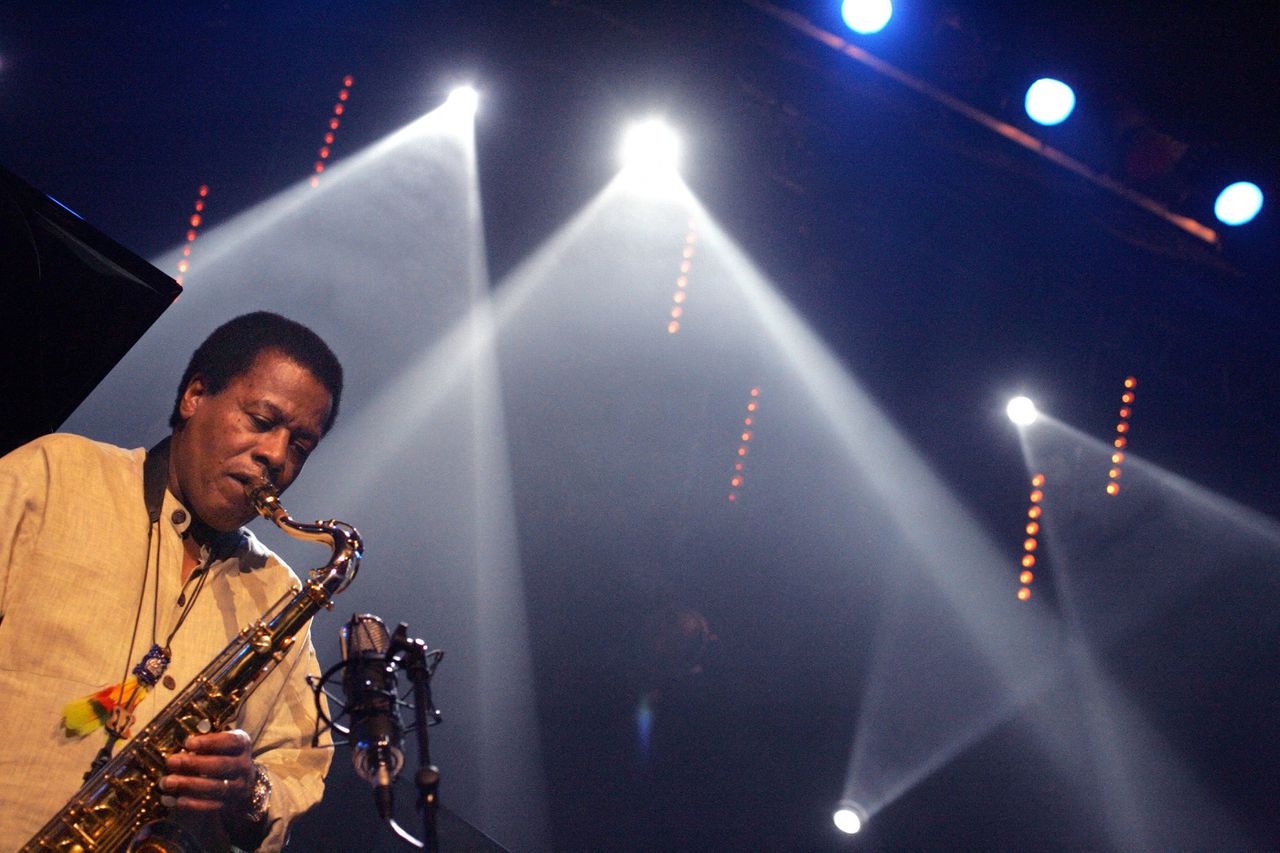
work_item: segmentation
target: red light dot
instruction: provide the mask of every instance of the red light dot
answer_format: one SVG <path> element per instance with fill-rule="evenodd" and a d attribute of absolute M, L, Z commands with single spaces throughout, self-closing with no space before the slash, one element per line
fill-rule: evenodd
<path fill-rule="evenodd" d="M 188 242 L 195 241 L 197 233 L 194 229 L 188 231 L 186 237 Z"/>
<path fill-rule="evenodd" d="M 1122 403 L 1131 404 L 1134 400 L 1134 394 L 1130 393 L 1126 393 L 1122 395 Z"/>
<path fill-rule="evenodd" d="M 314 167 L 316 173 L 320 173 L 324 171 L 324 164 L 321 162 L 316 162 Z"/>
<path fill-rule="evenodd" d="M 739 457 L 745 457 L 747 454 L 747 447 L 740 447 L 737 452 Z"/>
<path fill-rule="evenodd" d="M 1039 533 L 1040 525 L 1036 522 L 1032 522 L 1027 524 L 1025 529 L 1027 534 L 1033 536 Z"/>
<path fill-rule="evenodd" d="M 744 424 L 748 426 L 752 425 L 753 423 L 753 418 L 747 416 L 744 420 Z"/>
<path fill-rule="evenodd" d="M 1021 562 L 1023 566 L 1028 568 L 1033 567 L 1036 563 L 1036 558 L 1031 554 L 1027 554 L 1022 557 Z"/>
<path fill-rule="evenodd" d="M 742 441 L 746 442 L 751 440 L 753 434 L 749 431 L 744 431 L 742 434 Z"/>
<path fill-rule="evenodd" d="M 682 288 L 686 288 L 688 284 L 688 277 L 683 275 L 678 277 L 676 281 L 677 287 Z"/>
<path fill-rule="evenodd" d="M 691 262 L 686 259 L 681 263 L 680 267 L 680 271 L 682 274 L 686 274 L 690 271 L 691 267 Z"/>
<path fill-rule="evenodd" d="M 203 211 L 204 207 L 204 203 L 201 199 L 196 201 L 194 208 L 197 212 Z"/>
<path fill-rule="evenodd" d="M 673 318 L 678 318 L 682 316 L 683 310 L 680 306 L 677 306 L 672 308 L 670 313 Z"/>
<path fill-rule="evenodd" d="M 190 218 L 190 223 L 193 228 L 199 227 L 201 223 L 201 217 L 197 214 L 193 214 Z"/>
<path fill-rule="evenodd" d="M 310 185 L 313 187 L 318 187 L 319 183 L 319 178 L 313 176 L 310 180 Z"/>
<path fill-rule="evenodd" d="M 1117 452 L 1111 455 L 1111 461 L 1116 464 L 1121 464 L 1124 460 L 1124 454 L 1120 452 Z"/>
<path fill-rule="evenodd" d="M 1017 594 L 1017 598 L 1021 601 L 1025 601 L 1029 600 L 1031 593 L 1030 589 L 1024 586 L 1025 587 L 1020 588 Z"/>
<path fill-rule="evenodd" d="M 1041 508 L 1037 506 L 1034 506 L 1028 509 L 1028 517 L 1035 519 L 1040 517 L 1042 512 Z"/>
<path fill-rule="evenodd" d="M 1032 538 L 1028 538 L 1024 543 L 1024 550 L 1030 552 L 1036 550 L 1038 544 L 1036 539 Z"/>
<path fill-rule="evenodd" d="M 1119 411 L 1119 417 L 1128 419 L 1131 415 L 1131 409 L 1127 407 L 1122 407 Z"/>
<path fill-rule="evenodd" d="M 184 246 L 182 252 L 185 257 L 189 257 L 191 253 L 191 249 L 190 246 Z"/>
<path fill-rule="evenodd" d="M 1117 432 L 1122 433 L 1128 432 L 1129 427 L 1128 423 L 1123 422 L 1119 422 L 1116 427 Z"/>
<path fill-rule="evenodd" d="M 327 144 L 332 144 L 334 140 L 335 136 L 333 132 L 327 132 L 324 137 L 324 142 Z"/>
<path fill-rule="evenodd" d="M 669 334 L 674 334 L 678 332 L 680 328 L 679 322 L 673 319 L 668 325 L 667 330 Z"/>
<path fill-rule="evenodd" d="M 1113 442 L 1114 446 L 1118 449 L 1124 448 L 1127 443 L 1127 439 L 1123 437 L 1118 437 Z"/>
<path fill-rule="evenodd" d="M 741 476 L 736 476 L 731 479 L 731 485 L 735 487 L 741 486 L 743 479 Z"/>
<path fill-rule="evenodd" d="M 1043 498 L 1043 492 L 1038 489 L 1030 493 L 1030 501 L 1033 503 L 1039 503 Z"/>
<path fill-rule="evenodd" d="M 178 267 L 179 272 L 185 273 L 189 268 L 189 261 L 184 259 L 179 262 Z"/>
<path fill-rule="evenodd" d="M 1129 389 L 1135 388 L 1137 384 L 1137 379 L 1131 376 L 1125 379 L 1124 386 Z"/>
<path fill-rule="evenodd" d="M 183 283 L 183 278 L 180 274 L 175 278 L 175 282 L 180 285 L 184 284 Z"/>
<path fill-rule="evenodd" d="M 684 291 L 678 291 L 673 294 L 673 301 L 678 304 L 682 303 L 687 299 L 687 295 Z"/>
<path fill-rule="evenodd" d="M 1045 480 L 1044 475 L 1040 474 L 1036 474 L 1031 481 L 1031 486 L 1038 488 L 1044 484 Z"/>
<path fill-rule="evenodd" d="M 1030 571 L 1024 571 L 1020 573 L 1019 579 L 1022 584 L 1027 585 L 1031 584 L 1034 579 L 1034 574 Z"/>
<path fill-rule="evenodd" d="M 199 197 L 204 197 L 208 195 L 209 189 L 207 185 L 201 185 L 198 191 Z"/>
<path fill-rule="evenodd" d="M 348 75 L 343 78 L 343 87 L 349 87 L 353 86 L 353 76 Z"/>
<path fill-rule="evenodd" d="M 1121 474 L 1121 470 L 1118 468 L 1112 468 L 1109 472 L 1109 477 L 1112 479 L 1116 479 L 1120 478 Z"/>
<path fill-rule="evenodd" d="M 753 412 L 757 410 L 758 404 L 754 402 L 748 403 L 747 409 L 749 412 Z"/>
<path fill-rule="evenodd" d="M 1107 483 L 1106 490 L 1107 494 L 1112 495 L 1116 495 L 1120 490 L 1119 484 L 1115 482 Z"/>
<path fill-rule="evenodd" d="M 335 104 L 333 112 L 338 116 L 342 115 L 345 109 L 344 105 L 340 103 Z"/>
<path fill-rule="evenodd" d="M 743 464 L 740 462 L 736 463 L 735 462 L 734 470 L 739 472 L 743 470 Z"/>
<path fill-rule="evenodd" d="M 346 101 L 349 96 L 349 92 L 344 89 L 339 92 L 338 96 L 341 101 Z"/>
<path fill-rule="evenodd" d="M 731 503 L 732 502 L 736 501 L 736 496 L 733 492 L 728 495 L 728 499 Z"/>
<path fill-rule="evenodd" d="M 322 147 L 319 151 L 319 155 L 323 160 L 329 156 L 330 151 L 328 147 Z"/>

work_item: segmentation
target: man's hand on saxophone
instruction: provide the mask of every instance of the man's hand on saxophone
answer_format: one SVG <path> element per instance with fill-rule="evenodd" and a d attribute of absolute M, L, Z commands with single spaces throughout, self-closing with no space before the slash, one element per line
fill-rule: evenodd
<path fill-rule="evenodd" d="M 223 812 L 226 817 L 248 816 L 251 810 L 256 775 L 252 757 L 252 743 L 246 732 L 238 730 L 190 736 L 185 743 L 186 751 L 168 756 L 166 760 L 168 774 L 160 779 L 160 788 L 177 809 L 194 812 Z"/>

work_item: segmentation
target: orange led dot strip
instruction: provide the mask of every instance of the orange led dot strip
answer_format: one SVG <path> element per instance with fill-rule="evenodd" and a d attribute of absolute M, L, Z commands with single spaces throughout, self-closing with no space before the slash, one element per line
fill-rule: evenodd
<path fill-rule="evenodd" d="M 198 190 L 197 197 L 194 203 L 194 211 L 188 221 L 189 228 L 186 233 L 185 244 L 181 252 L 182 256 L 177 265 L 178 274 L 174 279 L 179 285 L 183 285 L 183 278 L 190 268 L 190 258 L 192 250 L 192 245 L 197 238 L 199 229 L 203 223 L 205 203 L 209 190 L 208 185 L 201 185 Z"/>
<path fill-rule="evenodd" d="M 748 401 L 746 405 L 746 414 L 742 421 L 740 441 L 736 451 L 736 456 L 730 481 L 731 488 L 728 494 L 728 501 L 735 504 L 745 481 L 745 459 L 748 454 L 749 443 L 753 440 L 755 423 L 759 406 L 760 387 L 753 387 L 750 391 Z"/>
<path fill-rule="evenodd" d="M 332 114 L 328 121 L 328 129 L 323 138 L 323 143 L 318 152 L 318 158 L 314 164 L 314 174 L 310 180 L 310 186 L 315 187 L 319 186 L 320 175 L 326 169 L 326 163 L 331 155 L 331 149 L 335 139 L 335 134 L 341 123 L 341 117 L 345 111 L 345 105 L 350 96 L 350 90 L 353 86 L 354 80 L 352 75 L 346 75 L 343 79 Z"/>
<path fill-rule="evenodd" d="M 1137 382 L 1136 378 L 1129 376 L 1124 381 L 1124 392 L 1121 398 L 1122 405 L 1119 411 L 1120 420 L 1116 426 L 1117 437 L 1113 441 L 1114 450 L 1110 458 L 1109 481 L 1106 486 L 1106 493 L 1113 496 L 1119 494 L 1123 464 L 1126 458 L 1125 448 L 1127 447 L 1128 435 Z"/>
<path fill-rule="evenodd" d="M 1033 568 L 1037 565 L 1036 553 L 1041 524 L 1040 520 L 1043 510 L 1045 475 L 1038 473 L 1031 478 L 1030 506 L 1027 511 L 1028 520 L 1025 526 L 1026 538 L 1023 543 L 1023 553 L 1019 578 L 1020 587 L 1016 597 L 1021 601 L 1028 601 L 1031 596 L 1031 586 L 1034 580 Z"/>
<path fill-rule="evenodd" d="M 684 315 L 684 305 L 687 299 L 689 278 L 697 237 L 694 219 L 688 221 L 688 227 L 682 252 L 680 270 L 676 280 L 676 289 L 672 297 L 673 306 L 669 312 L 670 319 L 667 325 L 667 332 L 672 335 L 679 333 L 681 326 L 680 318 Z"/>

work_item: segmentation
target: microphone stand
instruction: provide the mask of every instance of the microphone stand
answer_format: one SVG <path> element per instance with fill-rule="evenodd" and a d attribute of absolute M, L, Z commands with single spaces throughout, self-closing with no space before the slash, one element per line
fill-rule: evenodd
<path fill-rule="evenodd" d="M 419 766 L 415 776 L 419 807 L 423 811 L 425 849 L 431 853 L 438 853 L 437 811 L 440 770 L 431 763 L 428 728 L 438 715 L 432 704 L 430 688 L 431 673 L 427 661 L 427 645 L 423 640 L 407 637 L 408 625 L 402 622 L 394 632 L 391 642 L 391 654 L 403 655 L 403 668 L 413 685 L 415 723 L 417 736 Z"/>

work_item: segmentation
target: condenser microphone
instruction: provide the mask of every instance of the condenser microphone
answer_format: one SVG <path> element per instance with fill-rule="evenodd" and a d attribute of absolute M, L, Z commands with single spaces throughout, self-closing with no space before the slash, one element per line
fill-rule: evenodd
<path fill-rule="evenodd" d="M 350 723 L 353 764 L 358 775 L 372 785 L 379 815 L 385 820 L 391 819 L 393 800 L 392 787 L 403 766 L 403 732 L 399 711 L 394 661 L 389 661 L 390 638 L 382 620 L 373 614 L 354 615 L 340 632 L 340 644 L 345 665 L 343 683 Z"/>

